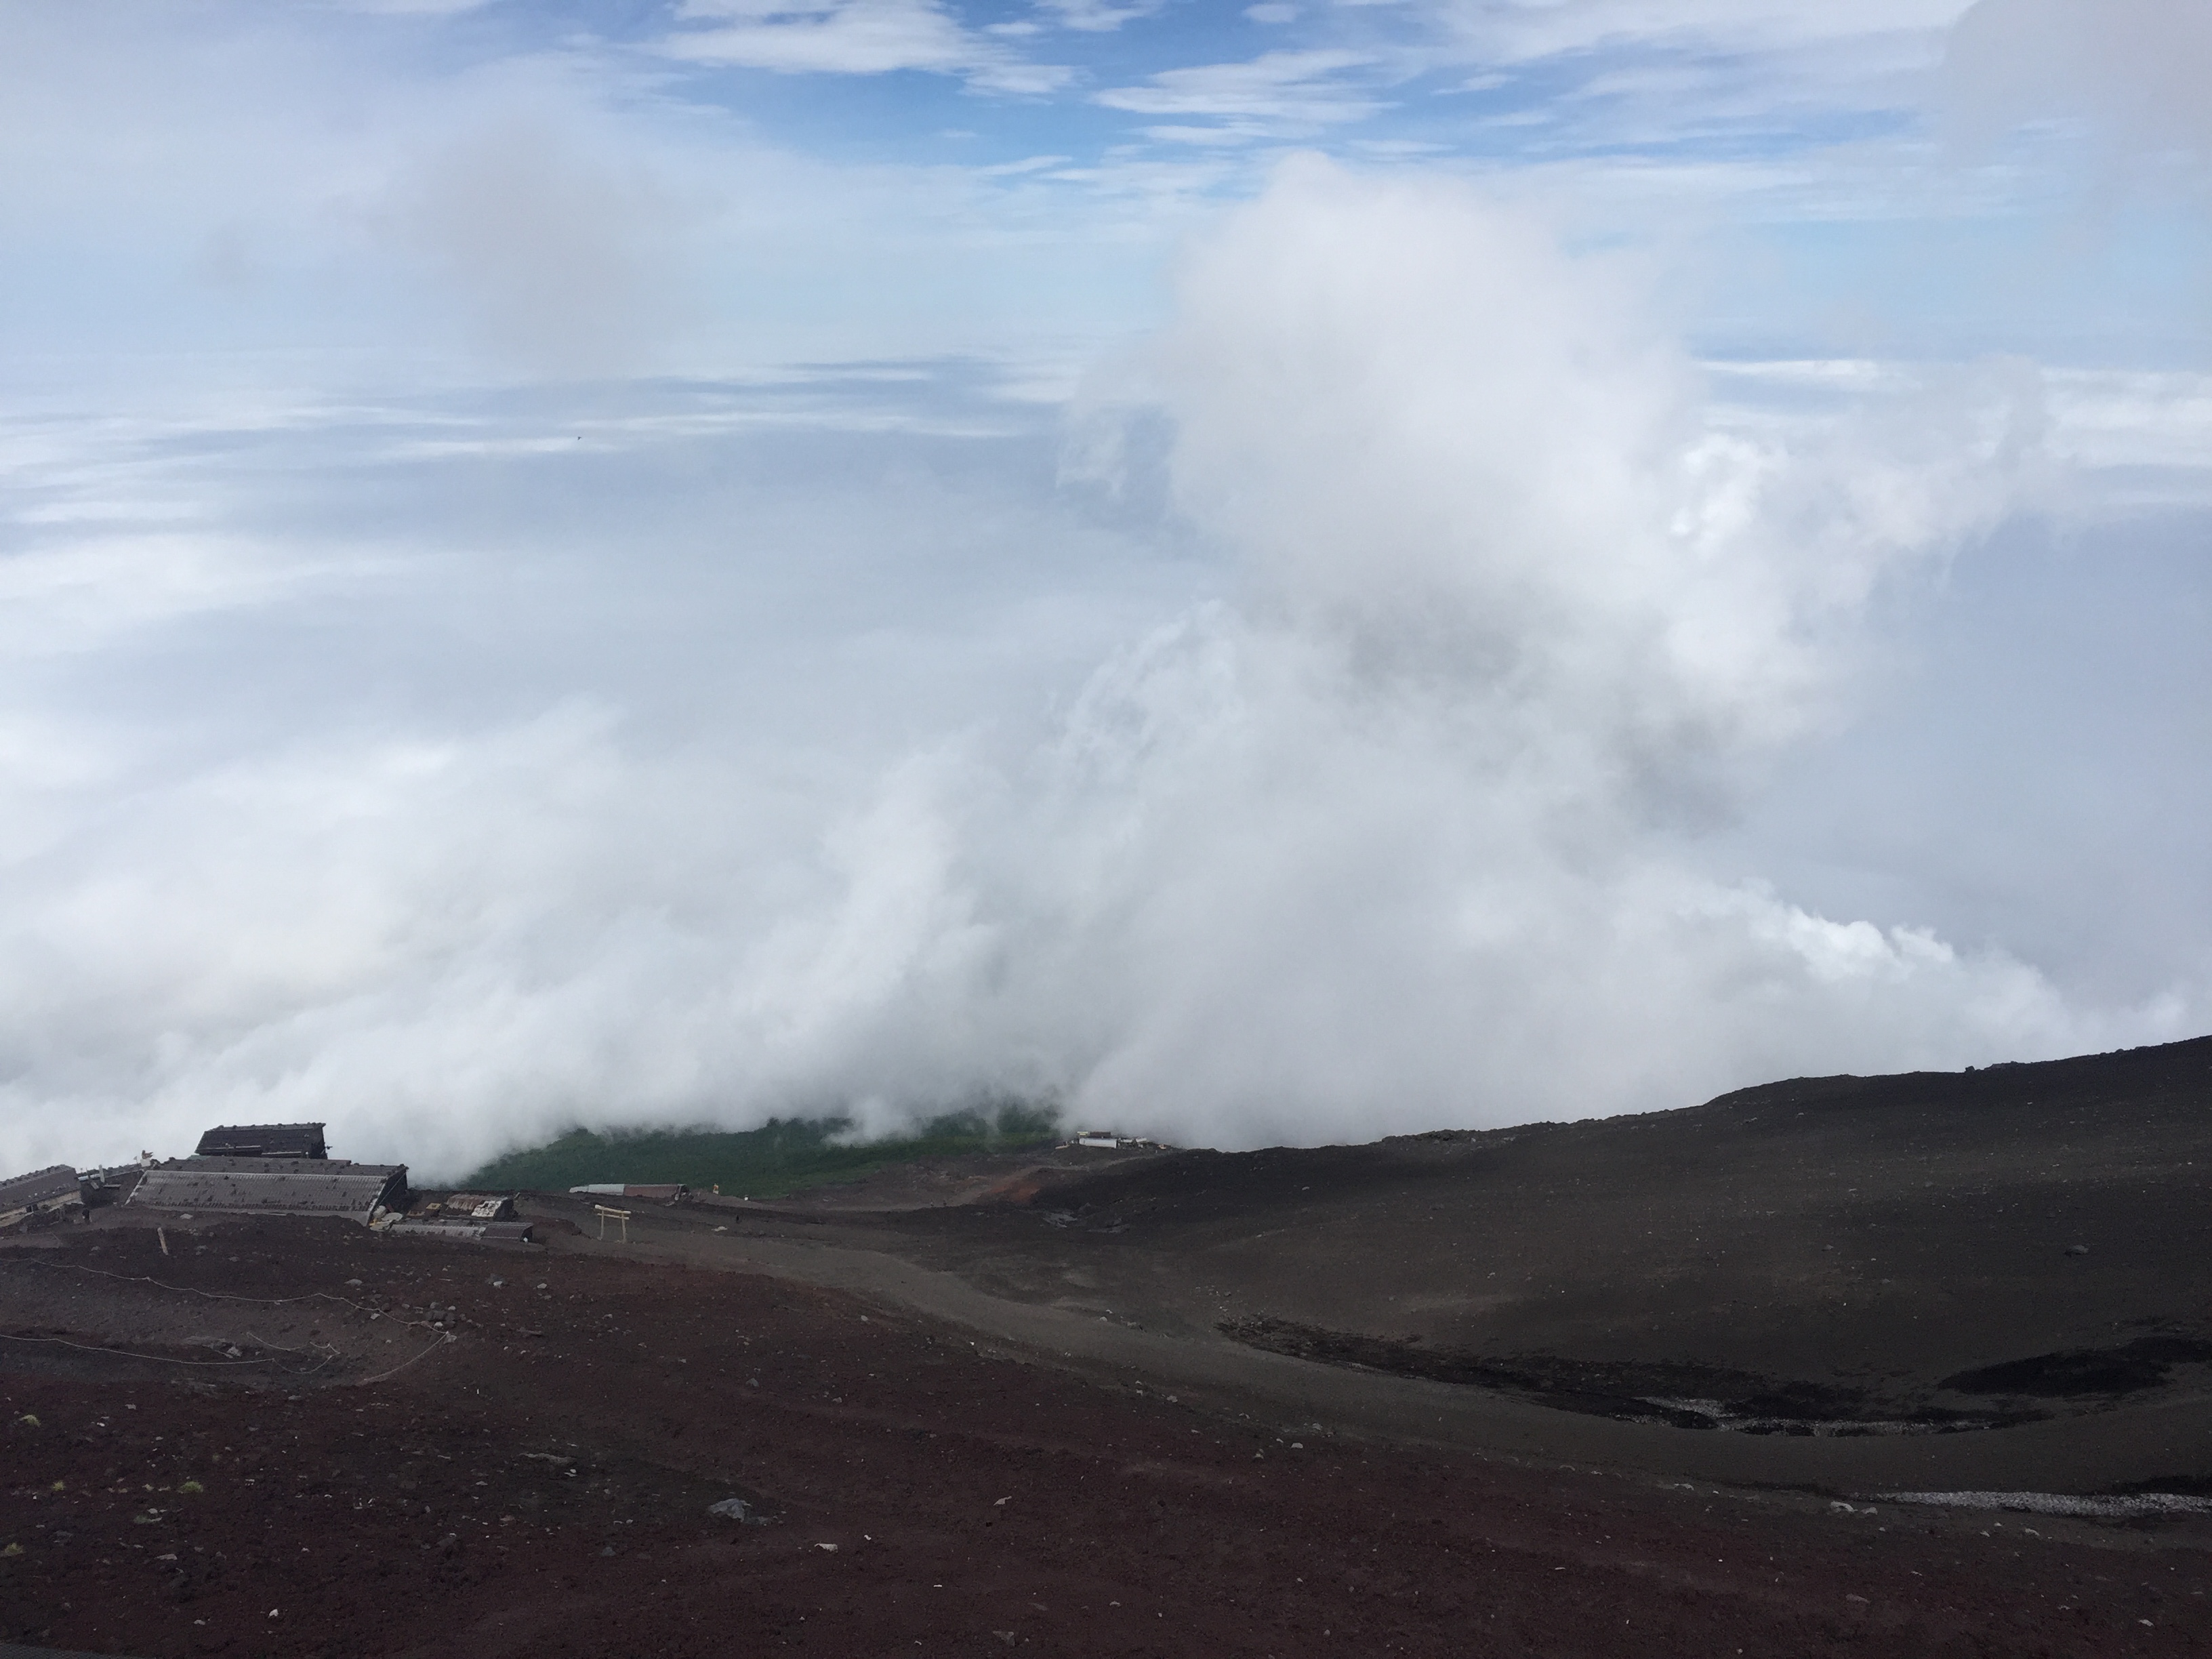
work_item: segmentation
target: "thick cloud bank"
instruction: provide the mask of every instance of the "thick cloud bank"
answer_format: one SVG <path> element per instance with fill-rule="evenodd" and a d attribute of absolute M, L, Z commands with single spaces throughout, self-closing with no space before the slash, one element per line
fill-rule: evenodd
<path fill-rule="evenodd" d="M 2177 1036 L 2198 1010 L 2182 993 L 2135 1010 L 2072 1007 L 2033 967 L 1905 925 L 1813 915 L 1755 880 L 1715 880 L 1693 855 L 1781 755 L 1847 711 L 1869 602 L 1925 578 L 2039 487 L 2042 418 L 2033 375 L 1961 384 L 1903 417 L 1766 437 L 1718 420 L 1625 267 L 1565 250 L 1541 222 L 1444 183 L 1373 184 L 1316 162 L 1296 165 L 1189 255 L 1175 324 L 1114 380 L 1143 399 L 1094 398 L 1066 447 L 1067 490 L 1126 501 L 1164 487 L 1182 541 L 1224 559 L 1218 593 L 1111 651 L 1040 734 L 911 688 L 951 682 L 1049 686 L 1054 673 L 978 665 L 1088 650 L 1070 616 L 1143 615 L 1145 604 L 1014 603 L 990 630 L 865 628 L 793 641 L 843 595 L 911 578 L 842 565 L 822 524 L 794 532 L 781 598 L 716 613 L 710 585 L 657 600 L 650 516 L 611 526 L 599 559 L 447 567 L 410 599 L 404 537 L 356 545 L 343 570 L 257 546 L 115 531 L 16 556 L 11 577 L 40 623 L 13 647 L 127 668 L 196 653 L 213 677 L 258 615 L 297 659 L 357 647 L 365 695 L 337 713 L 290 702 L 275 683 L 132 728 L 88 688 L 4 730 L 9 796 L 0 923 L 6 1162 L 170 1149 L 211 1120 L 327 1118 L 340 1151 L 448 1170 L 568 1122 L 757 1121 L 773 1112 L 849 1109 L 872 1124 L 1006 1091 L 1179 1139 L 1243 1146 L 1665 1107 L 1777 1074 L 1981 1062 Z M 467 675 L 478 675 L 465 720 L 365 692 Z M 1044 524 L 975 522 L 951 539 L 1020 541 Z M 984 559 L 967 577 L 986 593 L 1032 579 Z M 667 659 L 716 664 L 670 685 Z"/>

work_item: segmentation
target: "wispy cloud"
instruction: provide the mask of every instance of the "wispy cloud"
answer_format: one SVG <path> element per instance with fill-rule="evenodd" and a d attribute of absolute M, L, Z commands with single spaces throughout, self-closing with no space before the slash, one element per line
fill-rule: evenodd
<path fill-rule="evenodd" d="M 662 38 L 659 49 L 672 57 L 703 64 L 761 69 L 787 74 L 877 75 L 909 70 L 959 76 L 980 89 L 1021 94 L 1049 94 L 1072 79 L 1071 69 L 1028 61 L 1012 50 L 1005 38 L 969 30 L 935 0 L 685 0 L 678 17 L 689 25 Z"/>
<path fill-rule="evenodd" d="M 1724 50 L 1759 51 L 1895 33 L 1917 33 L 1933 39 L 1966 10 L 1971 0 L 1864 0 L 1849 6 L 1810 5 L 1793 0 L 1421 0 L 1416 8 L 1438 27 L 1497 58 L 1516 62 L 1607 47 L 1692 44 Z"/>
<path fill-rule="evenodd" d="M 1970 136 L 1985 139 L 2008 127 L 2037 121 L 2073 120 L 2092 122 L 2106 140 L 2139 155 L 2168 149 L 2202 154 L 2212 144 L 2212 8 L 2194 0 L 1982 0 L 1964 16 L 1950 40 L 1944 82 L 1949 111 Z"/>
<path fill-rule="evenodd" d="M 455 15 L 481 9 L 491 3 L 493 0 L 334 0 L 337 9 L 367 14 L 399 16 Z"/>
<path fill-rule="evenodd" d="M 1157 15 L 1168 4 L 1168 0 L 1036 0 L 1039 9 L 1068 29 L 1089 33 L 1111 33 L 1129 21 Z"/>
<path fill-rule="evenodd" d="M 1966 6 L 1966 0 L 1870 0 L 1863 6 L 1822 7 L 1771 0 L 1425 0 L 1411 11 L 1421 26 L 1400 39 L 1402 51 L 1436 70 L 1465 76 L 1464 91 L 1494 89 L 1504 71 L 1559 110 L 1556 131 L 1565 142 L 1592 147 L 1681 147 L 1713 137 L 1738 143 L 1750 132 L 1787 146 L 1834 134 L 1823 129 L 1838 118 L 1879 114 L 1905 120 L 1918 110 L 1942 52 L 1945 31 Z"/>
<path fill-rule="evenodd" d="M 1211 118 L 1224 125 L 1212 128 L 1164 127 L 1152 130 L 1163 137 L 1218 139 L 1294 133 L 1364 119 L 1388 106 L 1354 77 L 1355 72 L 1376 67 L 1372 55 L 1343 49 L 1268 52 L 1252 60 L 1167 70 L 1142 84 L 1109 88 L 1094 95 L 1095 103 L 1141 115 Z"/>

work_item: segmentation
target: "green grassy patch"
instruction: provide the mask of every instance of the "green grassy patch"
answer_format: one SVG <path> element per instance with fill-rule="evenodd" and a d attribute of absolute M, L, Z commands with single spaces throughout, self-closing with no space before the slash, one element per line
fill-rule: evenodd
<path fill-rule="evenodd" d="M 465 1188 L 556 1191 L 591 1183 L 680 1182 L 703 1191 L 719 1184 L 724 1193 L 768 1198 L 822 1182 L 857 1178 L 875 1170 L 924 1157 L 1005 1151 L 1054 1142 L 1060 1137 L 1054 1113 L 1029 1106 L 1009 1106 L 990 1112 L 969 1110 L 933 1118 L 910 1136 L 860 1144 L 840 1144 L 836 1138 L 851 1127 L 848 1120 L 773 1120 L 754 1131 L 730 1132 L 702 1128 L 599 1132 L 578 1128 L 542 1146 L 510 1152 L 471 1173 L 459 1185 Z"/>

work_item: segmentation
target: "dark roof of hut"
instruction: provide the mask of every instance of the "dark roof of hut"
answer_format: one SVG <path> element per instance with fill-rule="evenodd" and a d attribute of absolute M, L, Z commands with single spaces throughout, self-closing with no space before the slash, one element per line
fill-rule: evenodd
<path fill-rule="evenodd" d="M 195 1154 L 204 1157 L 250 1157 L 323 1159 L 328 1156 L 323 1122 L 307 1123 L 232 1126 L 210 1128 L 201 1136 Z"/>

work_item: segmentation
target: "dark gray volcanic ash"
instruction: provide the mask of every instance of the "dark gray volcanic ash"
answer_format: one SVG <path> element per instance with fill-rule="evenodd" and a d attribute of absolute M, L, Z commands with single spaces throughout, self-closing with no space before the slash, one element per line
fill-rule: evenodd
<path fill-rule="evenodd" d="M 1218 1342 L 1655 1425 L 1653 1460 L 1700 1426 L 1786 1439 L 1941 1438 L 1982 1443 L 1908 1455 L 1985 1461 L 2019 1446 L 2021 1483 L 2166 1479 L 2185 1485 L 2212 1477 L 2212 1310 L 2203 1265 L 2212 1257 L 2212 1038 L 2155 1048 L 1968 1073 L 1789 1080 L 1671 1113 L 1485 1133 L 1440 1133 L 1362 1146 L 1230 1154 L 1194 1152 L 1036 1171 L 988 1201 L 863 1216 L 860 1190 L 796 1206 L 814 1224 L 836 1217 L 844 1242 L 943 1269 L 996 1297 L 1067 1310 L 1194 1344 Z M 1791 1478 L 1790 1459 L 1820 1456 L 1877 1480 L 1882 1454 L 1773 1449 L 1776 1477 Z"/>
<path fill-rule="evenodd" d="M 116 1209 L 0 1251 L 0 1371 L 14 1553 L 0 1558 L 0 1635 L 129 1654 L 353 1652 L 371 1629 L 395 1652 L 721 1654 L 733 1639 L 823 1650 L 1300 1655 L 1358 1646 L 1436 1656 L 1980 1651 L 2077 1656 L 2203 1650 L 2212 1449 L 2212 1348 L 2203 1173 L 2212 1168 L 2212 1040 L 1979 1073 L 1790 1081 L 1656 1116 L 1245 1154 L 1144 1152 L 942 1162 L 779 1202 L 633 1203 L 628 1243 L 588 1236 L 589 1198 L 526 1195 L 548 1244 L 524 1254 L 295 1220 L 171 1219 L 166 1255 L 148 1216 Z M 2027 1516 L 1899 1502 L 1906 1491 L 2032 1506 Z"/>

